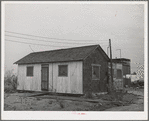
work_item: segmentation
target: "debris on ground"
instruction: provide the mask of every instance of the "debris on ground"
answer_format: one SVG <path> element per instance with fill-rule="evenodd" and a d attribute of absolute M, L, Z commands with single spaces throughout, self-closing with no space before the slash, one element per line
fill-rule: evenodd
<path fill-rule="evenodd" d="M 45 95 L 35 96 L 31 97 L 29 92 L 23 93 L 19 93 L 15 92 L 17 93 L 5 93 L 4 96 L 4 110 L 7 111 L 19 111 L 23 110 L 28 111 L 30 110 L 35 111 L 47 111 L 45 110 L 52 111 L 103 111 L 111 108 L 118 107 L 127 106 L 137 104 L 135 105 L 139 104 L 143 105 L 142 102 L 142 98 L 144 97 L 137 96 L 137 95 L 125 92 L 116 92 L 109 94 L 99 94 L 93 95 L 93 98 L 68 96 L 59 96 Z M 140 102 L 137 101 L 141 100 L 140 101 Z M 129 89 L 128 92 L 130 91 Z"/>

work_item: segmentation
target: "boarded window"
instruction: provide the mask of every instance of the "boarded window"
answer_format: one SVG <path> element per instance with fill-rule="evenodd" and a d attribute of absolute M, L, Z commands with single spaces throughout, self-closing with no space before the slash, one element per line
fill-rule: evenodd
<path fill-rule="evenodd" d="M 92 79 L 100 79 L 100 65 L 92 65 Z"/>
<path fill-rule="evenodd" d="M 121 79 L 122 77 L 122 70 L 118 69 L 117 70 L 117 79 Z"/>
<path fill-rule="evenodd" d="M 59 76 L 68 76 L 68 65 L 59 65 Z"/>
<path fill-rule="evenodd" d="M 29 66 L 28 68 L 27 66 L 27 76 L 33 76 L 33 66 Z"/>

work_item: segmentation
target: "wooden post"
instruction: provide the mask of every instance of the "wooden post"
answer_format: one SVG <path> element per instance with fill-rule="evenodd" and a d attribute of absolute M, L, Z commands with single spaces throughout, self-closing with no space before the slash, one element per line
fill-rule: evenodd
<path fill-rule="evenodd" d="M 111 88 L 113 88 L 113 79 L 112 66 L 112 54 L 111 43 L 111 39 L 109 39 L 109 43 L 110 51 L 110 59 L 111 71 L 111 80 L 110 89 L 112 92 Z"/>
<path fill-rule="evenodd" d="M 110 47 L 108 45 L 107 50 L 107 54 L 109 58 L 108 48 Z"/>

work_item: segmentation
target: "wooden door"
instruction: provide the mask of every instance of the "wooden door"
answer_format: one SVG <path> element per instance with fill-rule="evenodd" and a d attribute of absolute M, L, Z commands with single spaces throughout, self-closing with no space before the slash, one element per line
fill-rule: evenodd
<path fill-rule="evenodd" d="M 48 79 L 49 77 L 48 78 L 49 74 L 48 75 L 49 70 L 48 72 L 49 68 L 47 67 L 42 67 L 41 74 L 41 90 L 48 90 Z"/>

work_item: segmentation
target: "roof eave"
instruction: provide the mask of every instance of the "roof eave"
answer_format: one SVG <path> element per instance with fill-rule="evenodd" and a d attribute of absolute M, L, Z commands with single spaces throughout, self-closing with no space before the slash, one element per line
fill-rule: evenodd
<path fill-rule="evenodd" d="M 12 64 L 18 64 L 18 61 L 17 61 Z"/>
<path fill-rule="evenodd" d="M 83 59 L 78 59 L 76 60 L 71 60 L 61 61 L 57 61 L 45 62 L 38 62 L 26 63 L 16 63 L 19 65 L 32 64 L 37 64 L 50 63 L 61 63 L 66 62 L 79 61 L 83 61 Z"/>

